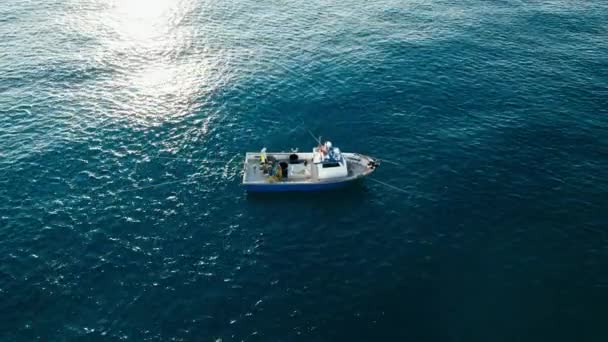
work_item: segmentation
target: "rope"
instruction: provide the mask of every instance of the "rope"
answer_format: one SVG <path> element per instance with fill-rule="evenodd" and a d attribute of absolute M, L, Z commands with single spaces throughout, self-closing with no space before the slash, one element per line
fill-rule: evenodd
<path fill-rule="evenodd" d="M 210 162 L 226 162 L 226 160 L 208 159 L 187 158 L 181 157 L 160 157 L 162 156 L 153 157 L 149 156 L 148 158 L 160 159 L 173 160 L 193 161 Z M 234 157 L 229 161 L 227 162 L 231 162 Z"/>
<path fill-rule="evenodd" d="M 391 124 L 393 123 L 385 122 L 381 122 L 369 120 L 365 121 L 361 120 L 363 121 L 346 121 L 336 122 L 332 122 L 332 125 L 341 125 L 360 124 Z"/>
<path fill-rule="evenodd" d="M 235 159 L 241 154 L 237 153 L 227 162 L 226 163 L 224 167 L 223 177 L 226 178 L 230 178 L 230 176 L 228 174 L 229 170 L 229 166 L 236 160 L 238 160 L 239 159 Z"/>
<path fill-rule="evenodd" d="M 394 165 L 400 166 L 403 164 L 399 164 L 399 163 L 384 159 L 373 157 L 371 157 L 385 163 L 388 163 Z"/>
<path fill-rule="evenodd" d="M 204 175 L 200 175 L 198 176 L 190 177 L 183 179 L 172 181 L 155 184 L 144 186 L 129 188 L 124 188 L 120 190 L 119 190 L 115 193 L 120 193 L 136 191 L 167 185 L 180 183 L 192 180 L 193 179 L 200 178 L 204 177 Z"/>
<path fill-rule="evenodd" d="M 378 180 L 370 177 L 366 178 L 368 179 L 378 183 L 393 189 L 401 192 L 410 194 L 410 192 L 404 189 Z"/>
<path fill-rule="evenodd" d="M 120 193 L 136 191 L 168 185 L 180 183 L 190 181 L 198 178 L 205 177 L 205 175 L 199 175 L 197 176 L 193 176 L 186 178 L 178 180 L 149 185 L 131 188 L 124 188 L 115 192 Z M 191 161 L 195 161 L 220 162 L 225 162 L 225 160 L 215 160 L 201 159 L 183 158 L 161 157 L 153 157 L 151 158 L 167 159 L 178 160 L 182 159 Z M 224 169 L 224 176 L 227 178 L 228 166 L 235 161 L 239 154 L 237 153 L 225 164 Z"/>

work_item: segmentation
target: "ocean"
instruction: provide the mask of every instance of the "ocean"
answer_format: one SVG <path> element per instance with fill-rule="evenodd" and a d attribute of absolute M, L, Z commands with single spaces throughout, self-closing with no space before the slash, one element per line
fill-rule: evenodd
<path fill-rule="evenodd" d="M 0 5 L 0 341 L 606 341 L 608 310 L 608 1 L 598 0 L 467 0 L 289 1 L 267 0 L 5 0 Z M 346 151 L 363 153 L 386 160 L 371 178 L 340 192 L 249 196 L 240 185 L 242 161 L 246 151 L 310 150 L 316 144 L 308 130 Z"/>

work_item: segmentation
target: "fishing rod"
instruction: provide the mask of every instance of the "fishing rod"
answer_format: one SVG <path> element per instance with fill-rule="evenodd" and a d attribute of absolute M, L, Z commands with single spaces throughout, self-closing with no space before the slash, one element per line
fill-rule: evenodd
<path fill-rule="evenodd" d="M 320 145 L 321 145 L 321 140 L 320 135 L 318 139 L 315 134 L 309 129 L 306 126 L 303 120 L 301 120 L 302 125 L 303 127 L 316 142 Z M 394 165 L 399 166 L 403 165 L 402 164 L 386 159 L 381 158 L 373 157 L 374 159 Z"/>
<path fill-rule="evenodd" d="M 306 127 L 305 123 L 301 118 L 301 123 L 304 128 L 315 141 L 320 145 L 321 145 L 321 136 L 318 136 L 318 139 L 311 130 Z"/>
<path fill-rule="evenodd" d="M 367 178 L 377 183 L 398 191 L 405 193 L 409 193 L 409 191 L 391 184 L 382 181 L 369 177 Z M 304 128 L 315 141 L 320 145 L 321 145 L 321 138 L 316 138 L 316 136 L 311 130 L 307 128 L 303 120 L 301 120 L 302 125 Z M 382 158 L 372 157 L 373 159 L 390 164 L 398 166 L 400 166 L 403 164 Z"/>

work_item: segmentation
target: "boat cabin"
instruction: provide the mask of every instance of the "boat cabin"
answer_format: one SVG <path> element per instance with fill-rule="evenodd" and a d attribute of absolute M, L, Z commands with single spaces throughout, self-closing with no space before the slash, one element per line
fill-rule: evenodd
<path fill-rule="evenodd" d="M 329 140 L 324 144 L 313 148 L 313 162 L 317 172 L 318 179 L 327 179 L 345 177 L 348 175 L 348 170 L 346 160 L 342 155 L 338 147 L 333 147 L 331 142 Z"/>

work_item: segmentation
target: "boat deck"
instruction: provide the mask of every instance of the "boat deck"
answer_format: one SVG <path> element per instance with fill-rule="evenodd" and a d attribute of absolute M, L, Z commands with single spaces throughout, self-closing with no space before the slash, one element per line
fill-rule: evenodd
<path fill-rule="evenodd" d="M 317 171 L 317 167 L 314 167 L 313 158 L 313 153 L 297 153 L 300 161 L 296 164 L 289 164 L 289 173 L 293 172 L 293 169 L 297 169 L 299 174 L 292 174 L 277 180 L 272 180 L 270 176 L 263 171 L 260 161 L 260 153 L 246 153 L 244 167 L 243 184 L 281 184 L 314 183 L 319 182 Z M 350 153 L 344 153 L 347 162 L 347 168 L 348 172 L 347 179 L 356 178 L 367 175 L 370 171 L 367 165 L 371 158 L 362 155 Z M 289 156 L 293 153 L 267 153 L 267 159 L 273 160 L 277 163 L 284 162 L 289 163 Z"/>
<path fill-rule="evenodd" d="M 269 179 L 269 175 L 264 173 L 260 160 L 260 153 L 247 153 L 246 156 L 244 173 L 245 171 L 244 182 L 249 183 L 270 183 Z M 300 158 L 298 165 L 305 175 L 300 176 L 284 177 L 280 180 L 273 182 L 288 183 L 298 183 L 318 180 L 317 171 L 312 161 L 312 153 L 297 153 Z M 268 157 L 276 160 L 277 163 L 284 162 L 289 163 L 289 155 L 292 153 L 269 153 Z M 290 164 L 292 167 L 294 164 Z"/>

